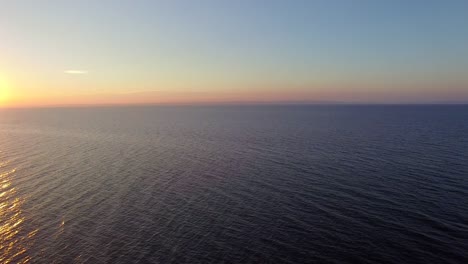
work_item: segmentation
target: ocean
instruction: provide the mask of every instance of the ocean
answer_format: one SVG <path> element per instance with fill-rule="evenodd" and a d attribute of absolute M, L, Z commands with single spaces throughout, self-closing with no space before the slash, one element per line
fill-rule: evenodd
<path fill-rule="evenodd" d="M 468 263 L 468 106 L 458 105 L 246 105 L 242 106 L 149 106 L 19 109 L 0 109 L 0 263 L 338 263 Z"/>

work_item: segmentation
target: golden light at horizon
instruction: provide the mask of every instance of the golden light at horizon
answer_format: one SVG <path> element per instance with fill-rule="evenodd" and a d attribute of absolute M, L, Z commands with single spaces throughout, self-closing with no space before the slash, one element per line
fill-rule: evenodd
<path fill-rule="evenodd" d="M 0 75 L 0 104 L 3 104 L 7 102 L 10 96 L 10 90 L 11 88 L 9 83 L 3 75 Z"/>

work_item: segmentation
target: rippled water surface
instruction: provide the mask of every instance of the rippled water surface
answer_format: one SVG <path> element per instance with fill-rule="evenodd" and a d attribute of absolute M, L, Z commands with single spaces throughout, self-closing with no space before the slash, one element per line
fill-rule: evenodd
<path fill-rule="evenodd" d="M 142 107 L 12 110 L 0 110 L 0 263 L 322 263 L 468 263 L 468 106 L 226 106 L 222 107 Z"/>

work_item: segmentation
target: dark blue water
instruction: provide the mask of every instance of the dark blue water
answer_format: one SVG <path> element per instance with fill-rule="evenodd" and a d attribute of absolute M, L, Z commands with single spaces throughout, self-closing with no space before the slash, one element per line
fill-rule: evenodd
<path fill-rule="evenodd" d="M 12 110 L 0 110 L 0 262 L 65 263 L 468 263 L 468 106 L 225 106 L 221 107 L 142 107 Z"/>

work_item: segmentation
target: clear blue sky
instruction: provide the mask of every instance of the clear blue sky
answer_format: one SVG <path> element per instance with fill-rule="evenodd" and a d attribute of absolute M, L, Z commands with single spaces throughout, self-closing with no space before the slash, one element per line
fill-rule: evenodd
<path fill-rule="evenodd" d="M 0 77 L 7 80 L 9 92 L 19 97 L 41 100 L 35 93 L 48 94 L 53 98 L 69 95 L 113 94 L 151 92 L 162 92 L 172 98 L 185 94 L 190 95 L 203 94 L 214 100 L 269 98 L 273 100 L 289 100 L 396 101 L 468 101 L 468 1 L 448 0 L 414 0 L 410 1 L 350 0 L 305 1 L 299 0 L 182 1 L 102 0 L 75 1 L 57 0 L 40 1 L 11 0 L 2 2 L 0 13 L 0 61 Z"/>

